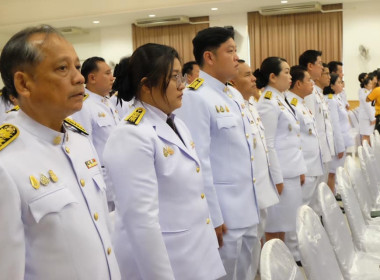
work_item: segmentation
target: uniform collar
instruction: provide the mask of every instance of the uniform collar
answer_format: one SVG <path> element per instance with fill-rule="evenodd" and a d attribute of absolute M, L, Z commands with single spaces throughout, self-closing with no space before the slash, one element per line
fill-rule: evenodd
<path fill-rule="evenodd" d="M 38 138 L 43 140 L 49 143 L 57 145 L 62 144 L 65 137 L 65 134 L 67 134 L 65 127 L 63 125 L 63 130 L 66 132 L 58 132 L 47 127 L 37 122 L 24 113 L 22 110 L 20 110 L 15 118 L 14 122 L 21 127 Z"/>
<path fill-rule="evenodd" d="M 213 88 L 218 92 L 221 92 L 226 91 L 226 90 L 228 87 L 220 81 L 215 78 L 212 76 L 201 70 L 200 71 L 199 77 L 204 79 L 207 85 Z"/>
<path fill-rule="evenodd" d="M 276 89 L 268 85 L 265 89 L 264 92 L 266 92 L 270 91 L 276 95 L 277 96 L 283 99 L 284 101 L 285 97 L 285 94 L 280 92 Z"/>
<path fill-rule="evenodd" d="M 105 102 L 109 99 L 106 96 L 104 97 L 91 91 L 86 88 L 85 89 L 85 93 L 89 94 L 89 98 L 90 98 L 103 103 L 107 103 Z"/>
<path fill-rule="evenodd" d="M 296 94 L 290 91 L 289 90 L 286 94 L 288 98 L 289 101 L 289 99 L 292 100 L 290 99 L 295 98 L 297 99 L 299 103 L 303 103 L 304 99 L 299 96 Z"/>

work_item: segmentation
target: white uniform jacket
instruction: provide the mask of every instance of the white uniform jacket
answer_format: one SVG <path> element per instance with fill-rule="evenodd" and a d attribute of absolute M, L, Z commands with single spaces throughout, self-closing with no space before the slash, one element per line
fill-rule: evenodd
<path fill-rule="evenodd" d="M 270 166 L 267 147 L 265 137 L 265 133 L 264 126 L 258 113 L 256 107 L 257 103 L 252 96 L 249 101 L 245 101 L 245 103 L 248 108 L 252 118 L 251 121 L 253 141 L 253 155 L 254 159 L 253 161 L 256 181 L 255 186 L 258 204 L 260 209 L 265 209 L 279 202 L 279 198 L 278 194 L 277 189 L 274 184 L 270 172 L 269 166 Z"/>
<path fill-rule="evenodd" d="M 366 102 L 366 99 L 369 94 L 371 91 L 364 88 L 361 88 L 358 93 L 359 97 L 360 104 L 358 109 L 359 113 L 359 119 L 364 120 L 368 120 L 368 127 L 370 122 L 375 120 L 375 110 L 374 106 L 371 105 L 371 102 Z"/>
<path fill-rule="evenodd" d="M 348 113 L 346 109 L 346 104 L 340 95 L 341 94 L 334 94 L 334 99 L 337 101 L 340 126 L 342 133 L 344 141 L 345 147 L 347 148 L 354 145 L 354 140 L 351 133 L 351 127 L 348 116 Z"/>
<path fill-rule="evenodd" d="M 139 124 L 135 125 L 123 120 L 112 133 L 105 147 L 104 156 L 114 188 L 116 196 L 116 221 L 114 237 L 117 258 L 121 269 L 122 279 L 132 280 L 137 279 L 156 280 L 173 279 L 217 279 L 225 273 L 218 251 L 218 245 L 213 225 L 210 219 L 206 196 L 203 187 L 202 172 L 193 141 L 186 127 L 180 119 L 175 118 L 176 127 L 184 142 L 180 139 L 166 122 L 167 115 L 155 107 L 135 101 L 135 107 L 145 108 L 146 112 Z"/>
<path fill-rule="evenodd" d="M 306 107 L 304 99 L 294 93 L 289 91 L 286 95 L 287 100 L 296 111 L 300 122 L 301 145 L 302 149 L 303 156 L 307 167 L 307 171 L 306 176 L 319 176 L 323 175 L 323 167 L 322 158 L 318 135 L 316 128 L 316 125 L 314 117 L 308 107 Z"/>
<path fill-rule="evenodd" d="M 185 89 L 183 97 L 183 106 L 175 112 L 185 122 L 197 144 L 196 148 L 203 170 L 204 183 L 212 219 L 215 226 L 221 225 L 224 221 L 229 228 L 245 228 L 259 223 L 259 214 L 256 199 L 254 184 L 256 180 L 253 168 L 253 143 L 252 130 L 248 119 L 249 113 L 242 105 L 244 101 L 240 93 L 235 89 L 226 85 L 201 70 L 200 77 L 205 80 L 198 90 Z"/>
<path fill-rule="evenodd" d="M 283 183 L 283 178 L 293 178 L 302 174 L 305 174 L 307 170 L 306 167 L 302 152 L 300 134 L 300 124 L 296 115 L 285 101 L 284 94 L 267 85 L 257 105 L 257 108 L 265 128 L 265 135 L 269 152 L 270 166 L 271 173 L 275 184 Z"/>
<path fill-rule="evenodd" d="M 111 132 L 116 126 L 119 123 L 120 119 L 119 115 L 117 114 L 113 104 L 110 101 L 108 97 L 103 97 L 90 91 L 87 89 L 85 89 L 86 94 L 89 96 L 84 100 L 82 109 L 76 113 L 71 116 L 73 120 L 81 124 L 86 130 L 88 132 L 97 152 L 99 155 L 101 164 L 104 165 L 102 156 L 105 144 Z"/>
<path fill-rule="evenodd" d="M 338 104 L 337 100 L 334 98 L 334 94 L 329 94 L 324 96 L 328 106 L 331 116 L 331 122 L 333 126 L 335 150 L 337 154 L 345 151 L 346 149 L 339 117 L 339 113 Z"/>
<path fill-rule="evenodd" d="M 108 230 L 108 214 L 105 196 L 105 186 L 95 150 L 88 137 L 67 129 L 63 134 L 50 129 L 34 121 L 20 110 L 11 123 L 19 129 L 19 136 L 0 152 L 0 232 L 0 279 L 56 280 L 79 279 L 97 280 L 112 279 L 120 279 L 120 274 Z M 13 130 L 8 127 L 1 132 L 1 139 Z"/>
<path fill-rule="evenodd" d="M 305 97 L 305 101 L 306 105 L 311 111 L 316 121 L 316 125 L 320 144 L 322 153 L 322 157 L 323 163 L 329 162 L 335 154 L 334 143 L 333 128 L 328 106 L 324 98 L 323 94 L 322 89 L 315 85 L 314 86 L 313 93 Z"/>

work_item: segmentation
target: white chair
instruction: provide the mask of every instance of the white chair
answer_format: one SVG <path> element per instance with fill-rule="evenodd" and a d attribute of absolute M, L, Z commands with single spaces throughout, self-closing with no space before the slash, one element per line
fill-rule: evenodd
<path fill-rule="evenodd" d="M 371 160 L 368 154 L 368 150 L 365 150 L 362 146 L 358 146 L 358 155 L 362 171 L 368 186 L 371 193 L 372 201 L 373 201 L 372 205 L 378 205 L 379 190 L 378 183 L 380 183 L 376 181 L 376 169 L 375 171 L 372 165 Z"/>
<path fill-rule="evenodd" d="M 347 150 L 348 153 L 352 153 L 354 155 L 357 150 L 357 148 L 360 144 L 360 140 L 359 123 L 357 116 L 356 117 L 355 112 L 350 110 L 349 112 L 348 110 L 348 115 L 349 121 L 351 126 L 350 133 L 353 138 L 355 142 L 355 146 L 351 147 L 350 146 Z"/>
<path fill-rule="evenodd" d="M 371 218 L 371 212 L 377 210 L 372 207 L 373 203 L 373 200 L 366 180 L 359 165 L 355 161 L 351 156 L 347 156 L 344 164 L 345 168 L 350 180 L 352 188 L 354 189 L 357 199 L 359 203 L 364 220 L 367 225 L 372 224 L 380 224 L 380 218 Z"/>
<path fill-rule="evenodd" d="M 261 254 L 260 265 L 260 272 L 261 280 L 281 280 L 285 279 L 290 280 L 305 280 L 303 273 L 299 267 L 296 264 L 292 255 L 287 247 L 281 240 L 277 239 L 272 239 L 264 244 Z"/>
<path fill-rule="evenodd" d="M 318 190 L 318 198 L 317 200 L 321 211 L 322 221 L 323 224 L 335 253 L 342 273 L 345 279 L 362 279 L 360 280 L 380 279 L 380 257 L 372 254 L 355 250 L 352 238 L 348 226 L 331 190 L 329 188 L 325 183 L 320 183 Z"/>
<path fill-rule="evenodd" d="M 362 214 L 358 201 L 354 192 L 352 188 L 350 180 L 345 170 L 341 166 L 337 170 L 337 190 L 341 195 L 346 215 L 351 231 L 353 242 L 356 250 L 367 252 L 380 256 L 380 224 L 376 225 L 366 225 L 365 221 Z"/>
<path fill-rule="evenodd" d="M 334 252 L 324 228 L 315 212 L 308 206 L 304 205 L 298 209 L 297 220 L 297 235 L 303 267 L 308 280 L 328 280 L 332 279 L 337 280 L 344 280 Z"/>

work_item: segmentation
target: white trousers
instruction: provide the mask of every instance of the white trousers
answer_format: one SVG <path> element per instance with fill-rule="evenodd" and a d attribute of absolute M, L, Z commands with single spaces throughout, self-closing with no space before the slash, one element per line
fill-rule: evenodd
<path fill-rule="evenodd" d="M 227 274 L 219 279 L 224 280 L 252 280 L 256 276 L 260 255 L 260 242 L 257 236 L 257 225 L 255 225 L 247 228 L 237 229 L 228 229 L 226 234 L 223 237 L 223 247 L 219 249 L 220 255 Z"/>

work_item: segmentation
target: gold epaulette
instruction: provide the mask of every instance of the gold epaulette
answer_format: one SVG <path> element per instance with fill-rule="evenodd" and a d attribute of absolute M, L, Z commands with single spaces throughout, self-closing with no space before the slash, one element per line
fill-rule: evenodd
<path fill-rule="evenodd" d="M 328 99 L 333 99 L 333 94 L 331 93 L 329 94 L 328 95 Z"/>
<path fill-rule="evenodd" d="M 77 130 L 77 131 L 86 135 L 89 135 L 87 131 L 78 123 L 72 119 L 70 118 L 66 118 L 65 120 L 64 118 L 64 123 L 65 123 L 71 126 Z"/>
<path fill-rule="evenodd" d="M 194 80 L 191 84 L 187 86 L 189 89 L 196 90 L 203 84 L 204 80 L 205 79 L 200 78 L 198 78 Z"/>
<path fill-rule="evenodd" d="M 271 91 L 267 91 L 265 94 L 264 98 L 270 100 L 271 100 L 272 96 L 272 92 Z"/>
<path fill-rule="evenodd" d="M 139 107 L 135 109 L 130 115 L 125 118 L 125 121 L 127 121 L 132 124 L 137 125 L 138 125 L 144 115 L 146 111 L 144 108 L 140 107 Z"/>
<path fill-rule="evenodd" d="M 10 124 L 4 124 L 0 126 L 0 149 L 1 151 L 3 149 L 19 136 L 19 131 L 17 127 Z"/>
<path fill-rule="evenodd" d="M 89 94 L 85 93 L 83 99 L 84 102 L 89 96 Z"/>
<path fill-rule="evenodd" d="M 21 108 L 17 105 L 15 106 L 11 109 L 5 112 L 8 113 L 13 111 L 17 111 Z"/>
<path fill-rule="evenodd" d="M 296 106 L 297 106 L 298 100 L 295 98 L 294 97 L 291 101 L 291 105 Z"/>

